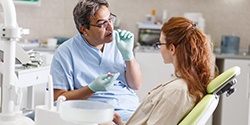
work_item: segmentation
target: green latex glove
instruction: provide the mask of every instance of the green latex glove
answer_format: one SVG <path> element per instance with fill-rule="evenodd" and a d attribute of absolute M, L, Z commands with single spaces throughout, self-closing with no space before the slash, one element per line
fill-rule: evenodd
<path fill-rule="evenodd" d="M 102 75 L 96 78 L 93 82 L 88 85 L 88 86 L 93 92 L 102 91 L 107 91 L 112 84 L 114 80 L 115 81 L 117 79 L 120 74 L 120 73 L 113 74 L 107 73 L 109 74 Z"/>
<path fill-rule="evenodd" d="M 115 39 L 116 39 L 117 46 L 122 55 L 124 60 L 127 61 L 132 60 L 134 57 L 133 51 L 134 41 L 134 34 L 129 31 L 117 29 L 119 30 L 115 31 L 114 30 L 115 35 Z"/>

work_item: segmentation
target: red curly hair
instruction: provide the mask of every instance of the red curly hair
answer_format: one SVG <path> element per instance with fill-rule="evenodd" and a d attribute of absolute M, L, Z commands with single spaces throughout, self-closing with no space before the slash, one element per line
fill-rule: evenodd
<path fill-rule="evenodd" d="M 167 42 L 166 46 L 169 47 L 171 44 L 175 46 L 176 50 L 176 55 L 177 59 L 175 68 L 175 73 L 177 77 L 182 78 L 187 82 L 188 87 L 189 91 L 192 96 L 196 97 L 195 103 L 199 102 L 206 93 L 206 88 L 208 84 L 214 77 L 215 57 L 214 56 L 212 50 L 211 43 L 205 34 L 197 28 L 195 23 L 188 19 L 183 17 L 172 17 L 169 21 L 164 24 L 161 30 L 165 37 L 165 41 Z"/>

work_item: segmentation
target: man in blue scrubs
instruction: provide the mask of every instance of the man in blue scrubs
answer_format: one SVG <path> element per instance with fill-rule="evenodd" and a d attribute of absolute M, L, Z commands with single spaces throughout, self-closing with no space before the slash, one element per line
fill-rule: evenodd
<path fill-rule="evenodd" d="M 79 33 L 62 44 L 56 51 L 53 58 L 51 68 L 51 73 L 53 77 L 54 93 L 54 98 L 55 100 L 61 95 L 65 96 L 67 100 L 91 100 L 104 102 L 113 105 L 116 113 L 120 114 L 124 121 L 128 120 L 139 105 L 139 100 L 134 91 L 140 88 L 142 80 L 141 71 L 137 62 L 134 57 L 133 51 L 134 39 L 134 34 L 125 30 L 121 30 L 113 31 L 113 23 L 116 17 L 115 15 L 110 12 L 108 8 L 109 4 L 106 0 L 80 0 L 74 9 L 73 14 L 76 27 Z"/>

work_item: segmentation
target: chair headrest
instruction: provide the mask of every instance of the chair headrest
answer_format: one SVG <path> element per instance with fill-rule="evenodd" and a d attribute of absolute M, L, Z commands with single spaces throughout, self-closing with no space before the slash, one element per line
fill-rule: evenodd
<path fill-rule="evenodd" d="M 223 86 L 226 84 L 224 83 L 226 83 L 236 76 L 240 74 L 240 67 L 238 66 L 234 66 L 227 70 L 222 73 L 209 83 L 207 87 L 207 93 L 213 93 Z"/>

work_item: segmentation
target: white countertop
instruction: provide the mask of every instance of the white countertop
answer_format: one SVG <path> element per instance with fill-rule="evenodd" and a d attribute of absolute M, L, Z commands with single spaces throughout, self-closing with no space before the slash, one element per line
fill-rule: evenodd
<path fill-rule="evenodd" d="M 39 46 L 37 47 L 24 47 L 22 48 L 26 51 L 32 50 L 36 51 L 49 52 L 54 52 L 56 49 L 56 47 L 43 47 Z"/>
<path fill-rule="evenodd" d="M 246 59 L 250 60 L 250 55 L 236 54 L 223 54 L 217 53 L 219 54 L 215 54 L 217 59 Z M 151 46 L 139 46 L 141 47 L 137 47 L 133 50 L 136 52 L 140 52 L 151 53 L 159 53 L 161 52 L 157 49 Z"/>
<path fill-rule="evenodd" d="M 162 26 L 162 24 L 158 24 L 144 23 L 136 23 L 138 24 L 138 28 L 141 29 L 151 29 L 160 30 Z"/>
<path fill-rule="evenodd" d="M 219 59 L 246 59 L 250 60 L 250 55 L 242 55 L 238 54 L 240 55 L 232 54 L 216 54 L 216 58 Z"/>
<path fill-rule="evenodd" d="M 217 59 L 249 59 L 250 61 L 250 55 L 245 55 L 241 54 L 235 55 L 237 54 L 223 54 L 217 53 L 219 54 L 215 54 Z M 154 53 L 159 53 L 161 52 L 157 49 L 151 46 L 139 46 L 141 47 L 137 47 L 133 50 L 136 52 Z M 25 47 L 23 48 L 27 51 L 33 49 L 35 51 L 53 52 L 56 50 L 56 47 L 42 47 L 38 46 L 40 47 Z"/>

